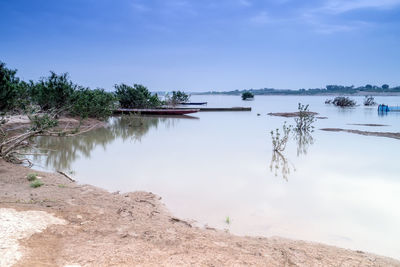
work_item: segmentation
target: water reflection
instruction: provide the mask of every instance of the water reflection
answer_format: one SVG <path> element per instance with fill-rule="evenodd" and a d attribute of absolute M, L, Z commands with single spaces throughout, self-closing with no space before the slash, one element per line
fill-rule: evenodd
<path fill-rule="evenodd" d="M 276 177 L 277 177 L 279 172 L 280 174 L 284 180 L 288 181 L 288 176 L 290 175 L 291 171 L 296 171 L 295 166 L 291 163 L 289 161 L 281 152 L 273 150 L 270 166 L 270 171 L 273 172 Z"/>
<path fill-rule="evenodd" d="M 155 128 L 162 124 L 167 128 L 174 127 L 179 119 L 197 119 L 199 118 L 189 116 L 173 117 L 159 117 L 131 115 L 124 116 L 110 119 L 109 126 L 91 131 L 84 134 L 72 137 L 53 137 L 41 136 L 36 138 L 35 143 L 37 148 L 46 152 L 47 156 L 39 155 L 33 155 L 33 162 L 41 162 L 42 167 L 50 168 L 56 170 L 60 170 L 71 171 L 71 164 L 78 159 L 81 155 L 87 158 L 91 157 L 91 152 L 97 147 L 102 147 L 105 151 L 108 145 L 119 137 L 123 142 L 130 141 L 139 141 L 148 133 L 150 129 Z"/>
<path fill-rule="evenodd" d="M 297 156 L 306 155 L 308 150 L 310 146 L 314 144 L 314 139 L 312 135 L 312 131 L 294 131 L 294 140 L 296 141 L 297 145 Z"/>
<path fill-rule="evenodd" d="M 272 139 L 273 149 L 270 166 L 270 170 L 277 177 L 279 172 L 284 180 L 288 181 L 288 177 L 292 171 L 296 171 L 295 167 L 284 154 L 289 140 L 288 136 L 292 135 L 294 141 L 296 141 L 297 149 L 297 157 L 302 155 L 306 155 L 310 146 L 314 144 L 315 140 L 312 134 L 313 132 L 312 128 L 306 129 L 291 126 L 287 127 L 285 122 L 282 127 L 283 131 L 283 135 L 280 135 L 278 129 L 277 129 L 275 133 L 271 131 Z M 278 139 L 283 143 L 279 146 L 284 149 L 275 149 L 277 143 L 279 144 Z"/>

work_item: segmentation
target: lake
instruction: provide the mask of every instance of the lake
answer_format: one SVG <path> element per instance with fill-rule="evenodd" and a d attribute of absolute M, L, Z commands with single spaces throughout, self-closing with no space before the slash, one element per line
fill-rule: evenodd
<path fill-rule="evenodd" d="M 37 137 L 38 147 L 51 149 L 48 157 L 40 156 L 33 158 L 37 170 L 61 170 L 71 174 L 79 183 L 95 185 L 111 191 L 150 191 L 162 197 L 162 201 L 175 216 L 196 221 L 198 225 L 227 229 L 232 233 L 242 235 L 278 236 L 319 242 L 351 249 L 372 252 L 400 259 L 400 166 L 399 162 L 400 140 L 340 132 L 324 132 L 320 128 L 340 128 L 373 131 L 400 132 L 400 112 L 379 116 L 376 107 L 358 106 L 354 108 L 343 109 L 323 104 L 327 96 L 256 96 L 255 101 L 242 101 L 239 96 L 192 96 L 191 101 L 208 101 L 208 107 L 250 106 L 253 110 L 249 112 L 202 112 L 181 118 L 175 117 L 111 118 L 109 127 L 98 129 L 80 136 L 65 138 Z M 329 118 L 316 120 L 315 131 L 301 139 L 292 135 L 282 156 L 273 155 L 270 131 L 277 128 L 282 129 L 283 123 L 294 124 L 294 119 L 270 116 L 266 113 L 297 111 L 298 102 L 310 105 L 310 110 Z M 376 97 L 377 102 L 392 105 L 400 105 L 400 97 Z M 382 127 L 353 126 L 352 124 L 372 123 L 390 125 Z M 352 97 L 361 105 L 363 97 Z"/>

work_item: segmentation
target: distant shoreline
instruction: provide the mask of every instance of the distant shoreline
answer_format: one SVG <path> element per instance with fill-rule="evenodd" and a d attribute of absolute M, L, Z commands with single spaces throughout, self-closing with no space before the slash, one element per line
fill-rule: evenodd
<path fill-rule="evenodd" d="M 352 93 L 354 94 L 348 93 L 318 93 L 314 94 L 300 93 L 295 92 L 291 93 L 281 93 L 277 92 L 271 93 L 252 93 L 256 96 L 339 96 L 337 95 L 344 96 L 365 96 L 369 95 L 374 96 L 400 96 L 400 92 L 368 92 Z M 219 92 L 209 92 L 199 93 L 193 92 L 195 93 L 191 93 L 191 95 L 224 95 L 235 96 L 239 96 L 242 94 L 241 93 Z"/>

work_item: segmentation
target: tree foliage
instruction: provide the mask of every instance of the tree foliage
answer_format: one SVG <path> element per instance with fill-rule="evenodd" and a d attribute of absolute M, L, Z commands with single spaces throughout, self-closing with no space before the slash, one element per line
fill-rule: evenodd
<path fill-rule="evenodd" d="M 6 64 L 0 61 L 0 111 L 9 111 L 18 108 L 24 108 L 27 102 L 27 84 L 19 79 L 16 75 L 17 72 L 18 71 L 6 68 Z"/>
<path fill-rule="evenodd" d="M 247 91 L 247 92 L 242 93 L 242 100 L 244 100 L 254 98 L 254 94 L 250 92 Z"/>
<path fill-rule="evenodd" d="M 64 73 L 59 75 L 51 71 L 50 76 L 42 78 L 36 83 L 31 82 L 30 89 L 33 102 L 38 105 L 44 110 L 55 109 L 67 108 L 70 104 L 75 91 L 80 87 L 76 85 L 70 80 L 68 73 Z"/>
<path fill-rule="evenodd" d="M 115 93 L 118 100 L 122 108 L 153 108 L 161 106 L 161 102 L 157 95 L 152 95 L 150 91 L 145 86 L 138 84 L 134 84 L 133 87 L 125 84 L 121 84 L 119 85 L 115 85 L 115 89 L 116 89 Z"/>
<path fill-rule="evenodd" d="M 173 91 L 172 94 L 172 100 L 177 103 L 184 103 L 189 101 L 190 96 L 184 92 L 182 91 Z"/>
<path fill-rule="evenodd" d="M 356 102 L 348 97 L 335 97 L 331 102 L 330 100 L 329 104 L 331 103 L 336 106 L 341 107 L 352 107 L 356 105 Z M 328 101 L 324 102 L 327 103 L 327 102 Z"/>
<path fill-rule="evenodd" d="M 116 99 L 113 93 L 107 92 L 102 89 L 98 89 L 92 90 L 88 88 L 80 88 L 74 92 L 71 103 L 71 108 L 70 110 L 72 115 L 78 116 L 82 118 L 93 117 L 101 118 L 105 118 L 111 115 L 115 106 Z"/>

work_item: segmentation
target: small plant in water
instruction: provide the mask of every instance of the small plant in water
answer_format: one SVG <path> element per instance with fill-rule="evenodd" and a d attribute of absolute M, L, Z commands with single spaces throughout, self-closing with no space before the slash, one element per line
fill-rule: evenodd
<path fill-rule="evenodd" d="M 314 128 L 315 127 L 311 125 L 316 121 L 314 113 L 310 112 L 308 108 L 309 108 L 309 105 L 302 105 L 300 102 L 298 105 L 298 110 L 299 116 L 295 119 L 296 125 L 295 130 L 298 132 L 312 132 Z"/>
<path fill-rule="evenodd" d="M 37 179 L 37 174 L 35 173 L 31 173 L 27 175 L 27 180 L 29 181 L 33 181 Z"/>
<path fill-rule="evenodd" d="M 43 182 L 40 180 L 37 179 L 33 181 L 30 185 L 30 187 L 35 188 L 37 188 L 43 185 Z"/>
<path fill-rule="evenodd" d="M 375 101 L 373 96 L 367 96 L 369 95 L 365 96 L 364 103 L 365 106 L 370 106 L 377 105 L 377 103 Z"/>
<path fill-rule="evenodd" d="M 281 135 L 278 128 L 275 131 L 271 131 L 271 133 L 273 149 L 275 151 L 281 152 L 285 150 L 289 137 L 291 130 L 292 127 L 286 125 L 286 122 L 284 122 L 282 129 L 283 130 L 283 134 Z"/>
<path fill-rule="evenodd" d="M 229 216 L 227 216 L 225 220 L 226 225 L 227 224 L 230 224 L 231 222 L 231 220 Z"/>

